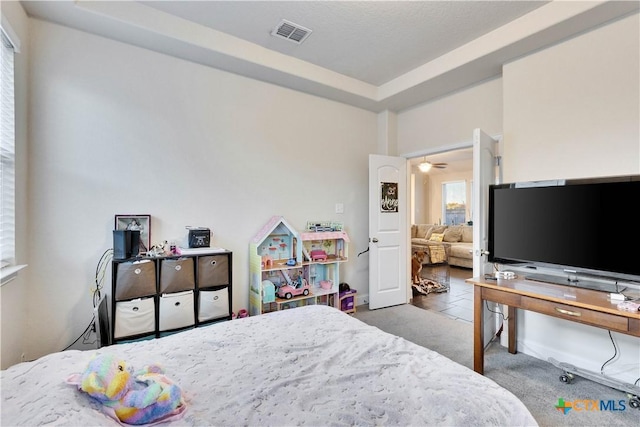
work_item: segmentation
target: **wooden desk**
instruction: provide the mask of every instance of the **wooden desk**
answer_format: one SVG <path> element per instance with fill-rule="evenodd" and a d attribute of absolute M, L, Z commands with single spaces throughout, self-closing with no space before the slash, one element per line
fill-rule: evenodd
<path fill-rule="evenodd" d="M 528 310 L 571 321 L 598 327 L 625 334 L 640 337 L 640 313 L 617 310 L 618 301 L 609 301 L 608 293 L 568 286 L 518 279 L 499 279 L 492 281 L 481 278 L 472 278 L 465 281 L 474 285 L 474 370 L 482 375 L 484 370 L 484 339 L 483 308 L 485 300 L 508 305 L 508 352 L 516 354 L 516 330 L 517 308 Z M 625 291 L 628 296 L 633 292 Z"/>

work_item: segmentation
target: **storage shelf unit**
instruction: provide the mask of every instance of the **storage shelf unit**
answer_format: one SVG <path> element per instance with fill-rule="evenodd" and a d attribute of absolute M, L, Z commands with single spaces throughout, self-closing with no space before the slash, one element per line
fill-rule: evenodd
<path fill-rule="evenodd" d="M 255 235 L 250 244 L 250 315 L 257 315 L 272 311 L 312 304 L 323 304 L 339 308 L 338 294 L 339 280 L 339 264 L 347 261 L 349 237 L 345 232 L 310 232 L 298 233 L 283 217 L 275 216 Z M 303 280 L 309 285 L 309 295 L 294 295 L 289 299 L 277 297 L 276 291 L 279 287 L 299 283 Z M 322 259 L 313 260 L 310 253 L 314 250 L 324 251 Z M 331 287 L 323 289 L 322 284 Z"/>
<path fill-rule="evenodd" d="M 231 319 L 232 307 L 232 253 L 228 251 L 212 253 L 123 260 L 112 260 L 112 291 L 111 342 L 117 342 L 159 337 L 171 333 L 218 321 Z"/>

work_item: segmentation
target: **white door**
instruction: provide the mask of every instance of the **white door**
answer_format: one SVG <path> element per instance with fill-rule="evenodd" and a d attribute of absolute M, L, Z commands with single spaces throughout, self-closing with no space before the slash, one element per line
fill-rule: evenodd
<path fill-rule="evenodd" d="M 497 141 L 479 129 L 475 129 L 473 133 L 473 190 L 474 203 L 473 222 L 473 277 L 482 277 L 485 273 L 490 274 L 494 271 L 492 264 L 487 262 L 487 255 L 488 241 L 487 237 L 488 227 L 488 203 L 489 185 L 496 182 L 496 173 Z M 497 330 L 497 325 L 493 314 L 485 306 L 483 311 L 485 345 L 492 339 Z"/>
<path fill-rule="evenodd" d="M 408 181 L 407 164 L 407 158 L 392 157 L 379 155 L 369 155 L 369 162 L 369 309 L 375 309 L 407 303 L 409 292 L 409 261 L 407 257 L 408 249 L 408 214 L 409 204 L 407 198 Z"/>

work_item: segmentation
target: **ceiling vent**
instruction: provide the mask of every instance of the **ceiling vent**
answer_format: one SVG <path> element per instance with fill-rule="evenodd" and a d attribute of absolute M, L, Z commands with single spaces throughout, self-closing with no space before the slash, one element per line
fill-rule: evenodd
<path fill-rule="evenodd" d="M 289 21 L 283 19 L 274 29 L 271 33 L 271 35 L 282 38 L 286 39 L 297 44 L 300 44 L 311 34 L 312 30 L 293 23 Z"/>

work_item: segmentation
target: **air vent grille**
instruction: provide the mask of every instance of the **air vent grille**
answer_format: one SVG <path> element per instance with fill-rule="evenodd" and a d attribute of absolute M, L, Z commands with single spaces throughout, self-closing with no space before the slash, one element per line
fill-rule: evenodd
<path fill-rule="evenodd" d="M 312 30 L 286 20 L 282 20 L 274 29 L 271 34 L 274 36 L 280 37 L 295 43 L 300 44 L 311 34 Z"/>

